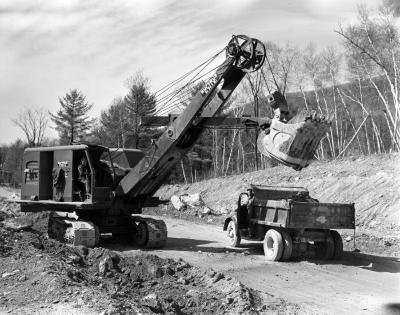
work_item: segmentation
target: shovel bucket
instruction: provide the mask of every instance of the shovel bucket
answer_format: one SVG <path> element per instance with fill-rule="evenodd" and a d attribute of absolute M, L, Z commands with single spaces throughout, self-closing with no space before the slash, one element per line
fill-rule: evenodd
<path fill-rule="evenodd" d="M 303 112 L 299 117 L 295 117 L 286 124 L 278 120 L 272 120 L 270 128 L 264 131 L 260 132 L 257 142 L 259 151 L 264 155 L 283 164 L 298 170 L 308 166 L 313 158 L 316 150 L 321 140 L 326 134 L 330 125 L 330 121 L 320 118 L 315 114 L 306 116 Z M 298 123 L 299 118 L 304 121 Z"/>

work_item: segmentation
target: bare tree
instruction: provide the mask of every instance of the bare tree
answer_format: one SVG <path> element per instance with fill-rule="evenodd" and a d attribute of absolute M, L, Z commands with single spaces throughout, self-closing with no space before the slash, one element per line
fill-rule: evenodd
<path fill-rule="evenodd" d="M 292 83 L 293 79 L 294 71 L 294 67 L 299 54 L 298 49 L 288 43 L 282 48 L 271 42 L 265 43 L 267 55 L 266 56 L 266 62 L 262 70 L 263 79 L 269 94 L 274 90 L 278 90 L 285 95 L 287 91 L 290 87 Z"/>
<path fill-rule="evenodd" d="M 331 151 L 331 156 L 335 157 L 339 151 L 343 148 L 343 142 L 339 130 L 343 130 L 339 125 L 342 121 L 338 110 L 336 94 L 336 87 L 340 69 L 341 55 L 334 47 L 328 47 L 322 51 L 321 56 L 322 67 L 321 78 L 323 87 L 321 90 L 322 97 L 324 102 L 327 115 L 333 114 L 334 122 L 334 126 L 331 126 L 328 137 L 327 136 Z M 325 89 L 333 97 L 329 100 L 324 90 Z"/>
<path fill-rule="evenodd" d="M 48 123 L 49 118 L 47 111 L 42 108 L 27 108 L 27 107 L 23 109 L 13 121 L 24 133 L 26 137 L 27 142 L 30 147 L 34 147 L 41 146 Z"/>
<path fill-rule="evenodd" d="M 254 74 L 255 73 L 250 73 L 246 76 L 248 84 L 244 85 L 246 86 L 245 90 L 246 90 L 248 94 L 252 99 L 254 107 L 254 116 L 257 117 L 260 115 L 260 107 L 259 109 L 260 98 L 262 91 L 261 86 L 262 88 L 262 76 L 260 71 L 259 71 Z M 258 171 L 259 165 L 259 160 L 257 144 L 257 133 L 255 133 L 254 144 L 255 150 L 254 148 L 255 160 L 255 167 Z"/>
<path fill-rule="evenodd" d="M 399 66 L 400 58 L 400 36 L 394 21 L 394 17 L 397 11 L 393 11 L 394 8 L 390 6 L 382 6 L 378 15 L 372 15 L 365 6 L 359 6 L 359 15 L 357 23 L 344 27 L 340 26 L 336 32 L 343 38 L 347 49 L 349 69 L 354 75 L 366 80 L 375 91 L 384 106 L 384 114 L 391 139 L 392 149 L 400 150 L 400 95 L 399 91 L 400 85 L 400 70 Z"/>

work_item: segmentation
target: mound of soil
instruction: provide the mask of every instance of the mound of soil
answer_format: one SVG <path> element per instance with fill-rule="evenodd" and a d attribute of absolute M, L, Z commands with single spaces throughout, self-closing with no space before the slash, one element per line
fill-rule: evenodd
<path fill-rule="evenodd" d="M 48 215 L 25 215 L 22 221 L 31 221 L 31 225 L 23 229 L 16 229 L 8 222 L 15 219 L 16 224 L 21 223 L 21 218 L 10 218 L 0 222 L 0 303 L 0 311 L 17 314 L 26 313 L 66 312 L 74 314 L 154 314 L 211 314 L 216 312 L 222 314 L 256 314 L 263 311 L 258 293 L 247 288 L 235 280 L 223 274 L 194 267 L 182 260 L 163 259 L 156 256 L 142 252 L 132 257 L 123 257 L 112 251 L 99 247 L 91 249 L 83 247 L 71 247 L 46 237 L 45 230 Z"/>

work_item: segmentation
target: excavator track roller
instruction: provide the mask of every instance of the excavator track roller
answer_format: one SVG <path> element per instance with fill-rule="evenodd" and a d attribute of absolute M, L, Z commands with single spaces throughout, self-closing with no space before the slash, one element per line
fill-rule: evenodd
<path fill-rule="evenodd" d="M 165 246 L 167 239 L 167 228 L 165 222 L 162 220 L 158 220 L 150 218 L 136 217 L 132 217 L 136 225 L 135 230 L 132 235 L 134 240 L 138 246 L 146 248 L 159 248 Z"/>
<path fill-rule="evenodd" d="M 76 246 L 82 245 L 88 247 L 94 247 L 98 245 L 100 237 L 99 229 L 95 224 L 89 221 L 77 220 L 71 219 L 67 219 L 51 215 L 49 219 L 48 226 L 48 234 L 49 238 L 52 238 L 71 245 Z"/>

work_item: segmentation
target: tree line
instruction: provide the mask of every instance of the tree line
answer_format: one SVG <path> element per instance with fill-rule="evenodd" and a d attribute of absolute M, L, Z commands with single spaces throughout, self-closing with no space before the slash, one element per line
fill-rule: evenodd
<path fill-rule="evenodd" d="M 280 46 L 272 42 L 266 42 L 267 59 L 261 71 L 247 75 L 233 94 L 224 111 L 224 115 L 237 117 L 245 115 L 272 117 L 266 99 L 267 95 L 274 90 L 279 90 L 286 96 L 292 116 L 303 110 L 313 110 L 332 118 L 332 125 L 327 135 L 321 142 L 316 154 L 315 159 L 336 159 L 344 156 L 393 152 L 400 149 L 399 95 L 400 51 L 399 30 L 395 22 L 400 12 L 395 1 L 385 0 L 378 10 L 370 11 L 364 6 L 358 6 L 358 20 L 347 25 L 339 25 L 335 31 L 341 40 L 342 47 L 327 47 L 319 51 L 312 43 L 303 48 L 288 44 Z M 49 113 L 42 109 L 27 108 L 17 116 L 13 122 L 24 131 L 26 142 L 19 140 L 8 146 L 2 146 L 0 153 L 1 170 L 12 172 L 22 164 L 17 161 L 24 147 L 72 143 L 86 141 L 116 148 L 127 148 L 148 149 L 163 130 L 145 128 L 140 125 L 140 117 L 157 113 L 157 99 L 150 87 L 150 81 L 139 71 L 126 81 L 127 95 L 114 99 L 107 109 L 103 110 L 97 119 L 91 118 L 89 112 L 93 106 L 80 90 L 74 89 L 59 98 L 60 108 L 54 113 Z M 272 162 L 257 152 L 257 130 L 227 130 L 209 129 L 204 131 L 199 141 L 172 173 L 171 182 L 191 182 L 217 176 L 224 176 L 273 166 Z M 50 121 L 60 137 L 54 140 L 45 139 L 44 135 Z M 191 87 L 192 95 L 203 85 L 199 84 Z M 182 103 L 180 107 L 184 108 L 188 103 Z"/>

